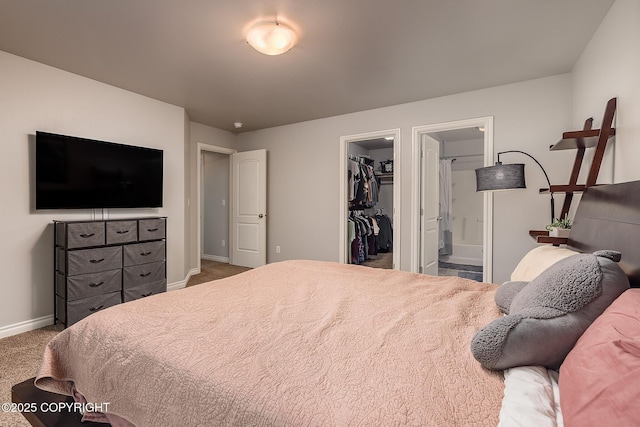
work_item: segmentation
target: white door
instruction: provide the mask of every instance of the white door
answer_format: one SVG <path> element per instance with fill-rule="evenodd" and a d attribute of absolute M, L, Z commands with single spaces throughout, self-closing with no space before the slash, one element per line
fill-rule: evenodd
<path fill-rule="evenodd" d="M 420 272 L 426 274 L 438 276 L 439 213 L 439 142 L 423 133 L 421 144 L 421 207 L 420 226 L 421 230 L 420 267 Z"/>
<path fill-rule="evenodd" d="M 266 264 L 266 149 L 253 151 L 236 153 L 231 155 L 231 185 L 232 191 L 230 264 L 249 267 L 258 267 Z"/>

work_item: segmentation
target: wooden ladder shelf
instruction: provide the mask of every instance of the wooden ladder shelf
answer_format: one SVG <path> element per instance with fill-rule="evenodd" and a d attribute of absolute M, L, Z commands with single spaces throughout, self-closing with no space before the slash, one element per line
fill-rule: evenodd
<path fill-rule="evenodd" d="M 565 193 L 564 203 L 559 218 L 566 217 L 571 207 L 574 193 L 583 191 L 587 188 L 596 184 L 607 143 L 615 134 L 615 130 L 612 126 L 617 104 L 617 98 L 612 98 L 607 103 L 600 129 L 592 129 L 593 118 L 589 118 L 584 122 L 583 130 L 564 132 L 561 140 L 549 147 L 551 151 L 573 149 L 577 150 L 569 182 L 565 185 L 551 185 L 549 189 L 540 189 L 540 193 Z M 584 157 L 585 149 L 595 147 L 594 155 L 585 184 L 577 184 Z M 528 233 L 540 243 L 551 243 L 555 245 L 567 243 L 568 238 L 549 237 L 547 231 L 532 230 Z"/>

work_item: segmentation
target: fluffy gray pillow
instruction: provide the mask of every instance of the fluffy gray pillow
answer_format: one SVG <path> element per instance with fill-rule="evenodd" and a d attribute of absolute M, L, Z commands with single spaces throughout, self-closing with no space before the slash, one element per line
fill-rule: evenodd
<path fill-rule="evenodd" d="M 512 302 L 515 297 L 529 282 L 521 281 L 511 281 L 505 283 L 497 289 L 494 299 L 497 305 L 501 312 L 505 314 L 509 314 L 510 306 Z"/>
<path fill-rule="evenodd" d="M 496 300 L 501 310 L 508 314 L 492 322 L 476 334 L 471 343 L 471 349 L 474 356 L 485 368 L 499 370 L 517 366 L 536 365 L 557 369 L 575 343 L 591 323 L 623 292 L 630 287 L 628 278 L 616 263 L 620 260 L 620 253 L 612 251 L 599 251 L 592 254 L 578 254 L 558 261 L 530 282 L 514 282 L 502 291 L 496 293 Z"/>

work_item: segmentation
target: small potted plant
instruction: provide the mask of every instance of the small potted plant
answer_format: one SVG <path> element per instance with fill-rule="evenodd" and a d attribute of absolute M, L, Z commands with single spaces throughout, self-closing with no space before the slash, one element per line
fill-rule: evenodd
<path fill-rule="evenodd" d="M 550 224 L 546 226 L 546 230 L 549 230 L 549 237 L 569 237 L 570 230 L 572 226 L 572 220 L 565 216 L 563 219 L 556 219 Z"/>

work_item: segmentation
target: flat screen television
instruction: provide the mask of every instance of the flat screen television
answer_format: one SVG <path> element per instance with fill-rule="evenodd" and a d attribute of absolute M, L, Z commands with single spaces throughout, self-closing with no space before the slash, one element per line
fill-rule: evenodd
<path fill-rule="evenodd" d="M 35 210 L 98 208 L 154 208 L 163 206 L 163 151 L 161 150 L 49 133 L 38 131 L 36 135 L 35 152 Z"/>

